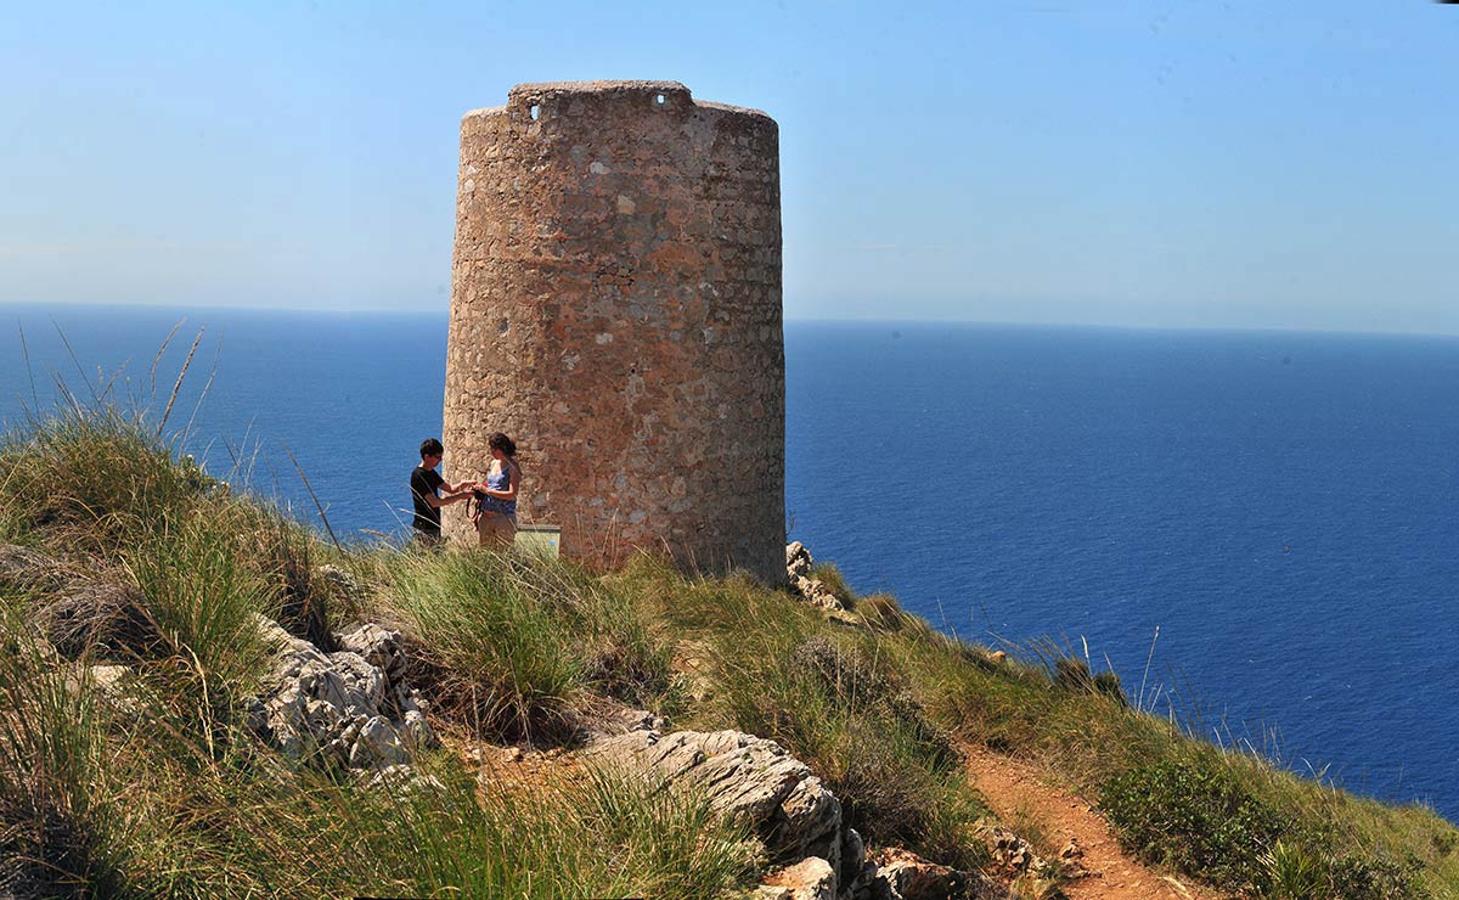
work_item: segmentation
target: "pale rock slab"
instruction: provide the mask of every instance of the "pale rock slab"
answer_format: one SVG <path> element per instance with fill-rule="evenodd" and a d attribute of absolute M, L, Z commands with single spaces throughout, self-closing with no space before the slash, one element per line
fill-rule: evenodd
<path fill-rule="evenodd" d="M 583 752 L 587 758 L 626 767 L 663 780 L 666 784 L 705 792 L 716 811 L 754 828 L 775 860 L 797 860 L 814 855 L 828 862 L 834 872 L 841 860 L 841 805 L 837 799 L 806 766 L 774 741 L 734 731 L 704 732 L 683 731 L 665 734 L 655 731 L 638 731 L 594 741 Z"/>
<path fill-rule="evenodd" d="M 255 731 L 287 755 L 300 760 L 318 752 L 351 769 L 378 768 L 408 763 L 415 748 L 433 745 L 435 737 L 425 719 L 419 695 L 401 680 L 392 684 L 386 669 L 371 663 L 359 651 L 347 650 L 326 654 L 307 641 L 292 636 L 274 621 L 258 616 L 257 627 L 275 651 L 273 669 L 263 678 L 264 692 L 255 699 L 250 718 Z M 399 634 L 365 625 L 342 639 L 390 667 L 385 648 L 399 643 Z"/>

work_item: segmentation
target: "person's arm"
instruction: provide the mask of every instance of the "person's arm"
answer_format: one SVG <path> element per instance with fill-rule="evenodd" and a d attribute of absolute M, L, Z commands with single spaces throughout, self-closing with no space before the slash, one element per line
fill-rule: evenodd
<path fill-rule="evenodd" d="M 438 509 L 447 505 L 449 505 L 471 497 L 470 491 L 463 493 L 451 493 L 444 496 L 438 496 L 433 493 L 424 496 L 425 501 L 430 507 Z"/>
<path fill-rule="evenodd" d="M 416 474 L 411 480 L 411 492 L 418 497 L 428 506 L 436 510 L 471 496 L 469 493 L 459 493 L 460 486 L 447 485 L 443 479 L 433 484 L 429 476 Z M 443 488 L 448 492 L 445 497 L 437 496 L 436 488 Z"/>

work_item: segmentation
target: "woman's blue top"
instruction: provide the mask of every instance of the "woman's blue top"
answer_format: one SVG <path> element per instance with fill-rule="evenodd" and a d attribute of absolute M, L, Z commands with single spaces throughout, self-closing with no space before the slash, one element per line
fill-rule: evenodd
<path fill-rule="evenodd" d="M 483 511 L 500 513 L 509 516 L 516 517 L 516 500 L 504 500 L 488 495 L 481 500 L 480 506 Z M 503 465 L 496 474 L 488 474 L 486 481 L 487 486 L 492 490 L 507 491 L 510 487 L 510 465 Z"/>

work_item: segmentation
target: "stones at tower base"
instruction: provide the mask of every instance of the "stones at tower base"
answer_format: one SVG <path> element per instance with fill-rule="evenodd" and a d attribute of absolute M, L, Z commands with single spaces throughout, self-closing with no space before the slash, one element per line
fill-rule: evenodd
<path fill-rule="evenodd" d="M 845 604 L 824 582 L 811 576 L 814 561 L 808 549 L 798 540 L 787 545 L 785 550 L 787 575 L 792 592 L 816 606 L 828 610 L 845 610 Z"/>

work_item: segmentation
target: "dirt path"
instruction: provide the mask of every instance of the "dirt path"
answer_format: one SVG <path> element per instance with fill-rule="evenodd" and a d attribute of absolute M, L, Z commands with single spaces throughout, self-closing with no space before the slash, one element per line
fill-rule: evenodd
<path fill-rule="evenodd" d="M 1082 864 L 1092 875 L 1069 882 L 1064 889 L 1071 900 L 1153 900 L 1216 900 L 1222 896 L 1208 888 L 1162 875 L 1123 853 L 1106 820 L 1088 804 L 1071 793 L 1043 781 L 1033 766 L 980 748 L 964 748 L 970 777 L 1001 820 L 1012 823 L 1020 817 L 1037 822 L 1057 850 L 1074 837 L 1083 850 Z"/>

